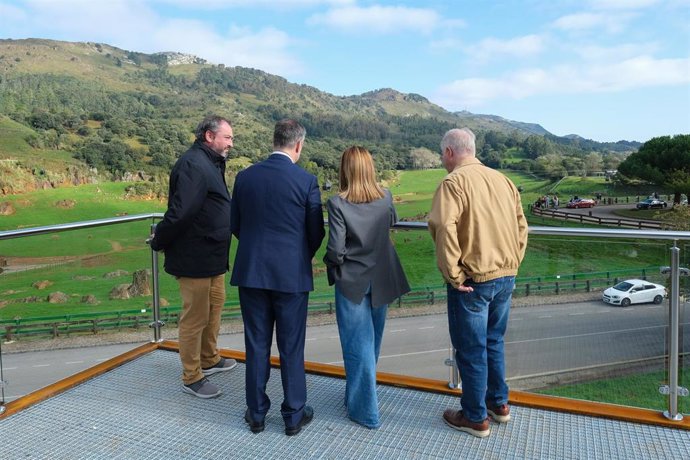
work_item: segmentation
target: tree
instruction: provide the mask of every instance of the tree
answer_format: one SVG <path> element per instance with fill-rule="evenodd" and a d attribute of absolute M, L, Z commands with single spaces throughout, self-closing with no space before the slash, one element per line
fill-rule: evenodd
<path fill-rule="evenodd" d="M 435 153 L 428 149 L 423 147 L 415 148 L 410 151 L 410 161 L 412 168 L 417 169 L 422 169 L 437 168 L 441 166 L 441 159 L 440 155 Z"/>
<path fill-rule="evenodd" d="M 618 170 L 624 175 L 644 180 L 674 192 L 674 202 L 679 203 L 681 193 L 690 193 L 690 135 L 681 135 L 656 137 L 643 144 L 637 152 L 632 154 L 620 164 Z"/>
<path fill-rule="evenodd" d="M 603 166 L 603 158 L 601 154 L 596 152 L 591 152 L 585 157 L 584 162 L 586 173 L 589 174 L 601 171 Z"/>

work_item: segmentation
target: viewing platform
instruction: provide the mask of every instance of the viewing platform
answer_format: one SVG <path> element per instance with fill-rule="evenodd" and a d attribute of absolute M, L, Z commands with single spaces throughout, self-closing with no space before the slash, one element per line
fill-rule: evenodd
<path fill-rule="evenodd" d="M 210 377 L 224 392 L 218 399 L 204 400 L 181 393 L 179 378 L 180 366 L 174 341 L 143 346 L 8 405 L 8 416 L 0 420 L 0 457 L 10 459 L 28 458 L 37 459 L 208 459 L 231 458 L 294 459 L 386 459 L 509 458 L 532 459 L 677 459 L 690 457 L 690 418 L 674 425 L 655 412 L 511 392 L 512 420 L 504 424 L 492 423 L 490 437 L 481 439 L 450 429 L 440 417 L 445 408 L 459 408 L 459 392 L 448 388 L 446 382 L 380 373 L 379 397 L 383 424 L 378 430 L 369 430 L 349 421 L 342 401 L 345 384 L 341 367 L 308 362 L 308 401 L 315 411 L 314 420 L 295 437 L 286 437 L 279 409 L 282 393 L 279 370 L 273 369 L 267 391 L 273 402 L 264 433 L 252 434 L 244 422 L 244 364 L 231 371 Z M 614 417 L 629 418 L 640 417 L 644 424 L 601 417 L 608 412 Z M 243 359 L 243 353 L 223 349 L 222 356 Z"/>

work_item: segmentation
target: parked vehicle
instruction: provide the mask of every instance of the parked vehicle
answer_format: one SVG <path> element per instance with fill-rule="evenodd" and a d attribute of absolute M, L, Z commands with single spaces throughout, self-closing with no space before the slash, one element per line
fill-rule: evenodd
<path fill-rule="evenodd" d="M 655 304 L 660 304 L 667 295 L 666 288 L 661 285 L 638 279 L 630 279 L 619 283 L 614 286 L 609 288 L 604 291 L 602 299 L 605 303 L 626 307 L 632 304 L 645 303 L 653 302 Z"/>
<path fill-rule="evenodd" d="M 666 201 L 660 199 L 654 198 L 648 198 L 641 201 L 636 204 L 636 209 L 652 209 L 656 208 L 659 209 L 668 207 Z"/>
<path fill-rule="evenodd" d="M 574 199 L 568 202 L 566 206 L 568 208 L 589 208 L 594 207 L 596 203 L 595 200 L 591 199 L 583 198 L 577 198 L 579 199 Z"/>

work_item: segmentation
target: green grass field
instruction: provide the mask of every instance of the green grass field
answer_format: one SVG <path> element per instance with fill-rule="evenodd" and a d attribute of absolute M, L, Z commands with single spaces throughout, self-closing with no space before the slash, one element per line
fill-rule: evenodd
<path fill-rule="evenodd" d="M 668 408 L 668 397 L 659 393 L 658 388 L 668 381 L 664 372 L 650 372 L 621 377 L 617 377 L 570 385 L 564 385 L 553 388 L 538 391 L 539 393 L 589 401 L 602 402 L 657 410 L 662 411 Z M 683 398 L 678 398 L 679 412 L 684 413 L 690 413 L 690 402 Z M 690 385 L 690 372 L 682 372 L 680 378 L 679 385 L 686 388 Z"/>
<path fill-rule="evenodd" d="M 76 312 L 113 311 L 143 307 L 151 299 L 108 300 L 108 294 L 115 285 L 131 282 L 131 275 L 115 279 L 103 279 L 104 274 L 123 269 L 130 273 L 136 270 L 150 268 L 150 251 L 144 242 L 149 232 L 150 221 L 137 222 L 0 241 L 0 257 L 32 258 L 27 262 L 37 267 L 28 271 L 3 274 L 0 301 L 8 302 L 0 309 L 0 319 L 61 314 Z M 104 183 L 39 191 L 6 197 L 2 200 L 12 203 L 17 212 L 0 218 L 0 230 L 43 226 L 135 214 L 165 211 L 165 203 L 160 201 L 131 200 L 125 197 L 125 183 Z M 530 238 L 527 255 L 520 271 L 520 277 L 541 277 L 547 279 L 581 273 L 632 268 L 666 264 L 667 247 L 665 243 L 646 242 L 642 243 L 625 240 L 587 241 L 576 238 L 534 237 Z M 394 231 L 392 236 L 411 285 L 417 287 L 442 285 L 442 281 L 435 264 L 433 243 L 427 231 Z M 430 207 L 433 194 L 446 171 L 440 170 L 403 171 L 390 187 L 394 195 L 399 216 L 410 220 L 423 220 Z M 509 177 L 524 188 L 523 196 L 539 196 L 554 184 L 525 174 L 510 172 Z M 329 295 L 333 290 L 327 284 L 323 262 L 325 242 L 315 258 L 315 295 Z M 173 305 L 179 305 L 177 282 L 161 270 L 161 295 Z M 70 302 L 63 304 L 50 304 L 44 301 L 27 303 L 17 301 L 32 296 L 44 297 L 57 290 L 70 295 Z M 101 303 L 96 306 L 81 304 L 81 296 L 93 293 Z M 30 286 L 41 279 L 55 283 L 47 289 L 40 291 Z M 230 288 L 227 301 L 237 302 L 237 290 Z M 233 242 L 230 256 L 233 261 L 235 246 Z M 593 180 L 590 189 L 597 187 L 598 181 Z M 74 203 L 71 207 L 65 207 L 64 202 Z"/>

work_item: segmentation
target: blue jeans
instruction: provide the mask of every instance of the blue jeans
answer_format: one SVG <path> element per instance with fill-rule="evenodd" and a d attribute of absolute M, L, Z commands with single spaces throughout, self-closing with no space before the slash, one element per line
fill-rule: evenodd
<path fill-rule="evenodd" d="M 514 276 L 508 276 L 482 283 L 466 282 L 467 286 L 473 287 L 474 291 L 469 293 L 461 292 L 449 285 L 447 286 L 448 298 L 448 318 L 451 340 L 456 352 L 455 356 L 462 382 L 462 393 L 461 402 L 463 415 L 472 422 L 480 422 L 487 418 L 486 404 L 501 405 L 508 402 L 508 387 L 505 381 L 504 336 L 508 321 L 511 300 L 515 282 Z"/>
<path fill-rule="evenodd" d="M 387 305 L 372 307 L 371 302 L 371 287 L 366 293 L 361 303 L 357 304 L 350 301 L 342 294 L 336 285 L 335 292 L 336 316 L 341 344 L 346 375 L 346 392 L 345 399 L 348 415 L 353 421 L 369 428 L 378 428 L 380 424 L 376 386 L 376 365 L 378 360 L 387 311 Z"/>

